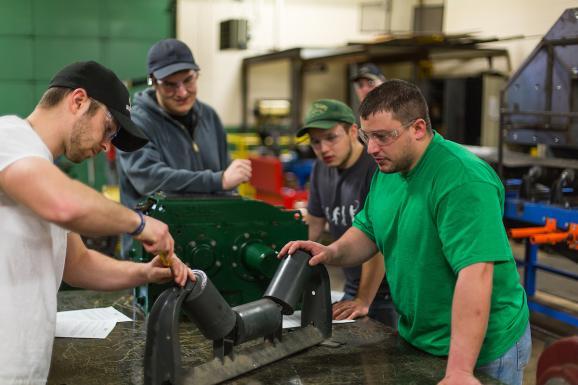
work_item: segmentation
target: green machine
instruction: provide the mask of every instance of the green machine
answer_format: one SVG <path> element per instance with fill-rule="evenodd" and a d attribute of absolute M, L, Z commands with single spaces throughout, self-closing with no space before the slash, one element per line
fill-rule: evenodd
<path fill-rule="evenodd" d="M 235 306 L 261 298 L 276 270 L 279 263 L 276 254 L 290 240 L 307 239 L 307 228 L 299 211 L 287 210 L 259 201 L 240 197 L 218 196 L 191 196 L 167 197 L 158 193 L 141 204 L 140 209 L 146 214 L 167 223 L 175 242 L 175 253 L 191 268 L 203 270 L 230 305 Z M 147 314 L 158 295 L 171 284 L 162 285 L 150 284 L 135 289 L 135 299 Z M 153 256 L 145 252 L 139 243 L 135 242 L 129 254 L 135 261 L 146 262 L 151 260 Z"/>

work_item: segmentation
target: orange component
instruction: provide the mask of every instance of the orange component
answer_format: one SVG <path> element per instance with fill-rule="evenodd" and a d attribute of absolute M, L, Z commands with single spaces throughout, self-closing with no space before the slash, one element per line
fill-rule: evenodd
<path fill-rule="evenodd" d="M 546 218 L 545 226 L 539 227 L 535 227 L 521 228 L 511 229 L 508 231 L 508 235 L 513 238 L 527 238 L 537 234 L 550 233 L 557 231 L 556 224 L 556 220 L 551 218 Z"/>
<path fill-rule="evenodd" d="M 537 234 L 529 237 L 532 244 L 553 244 L 565 241 L 567 241 L 568 245 L 571 249 L 578 249 L 578 224 L 570 223 L 567 232 L 558 232 L 542 234 Z"/>
<path fill-rule="evenodd" d="M 568 232 L 560 232 L 556 233 L 537 234 L 530 236 L 530 242 L 533 244 L 553 244 L 561 242 L 569 239 L 570 233 Z"/>

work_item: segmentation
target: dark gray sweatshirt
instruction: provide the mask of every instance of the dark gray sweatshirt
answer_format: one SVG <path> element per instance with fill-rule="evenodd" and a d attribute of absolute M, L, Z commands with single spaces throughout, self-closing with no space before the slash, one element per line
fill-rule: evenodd
<path fill-rule="evenodd" d="M 156 103 L 154 89 L 148 89 L 135 95 L 131 115 L 134 122 L 141 127 L 149 139 L 149 143 L 139 150 L 128 153 L 118 151 L 118 161 L 122 204 L 132 208 L 143 198 L 155 192 L 162 191 L 171 194 L 211 193 L 222 191 L 222 173 L 229 163 L 226 133 L 218 116 L 213 108 L 197 100 L 193 107 L 198 117 L 198 122 L 194 131 L 194 139 L 181 123 L 174 119 Z"/>

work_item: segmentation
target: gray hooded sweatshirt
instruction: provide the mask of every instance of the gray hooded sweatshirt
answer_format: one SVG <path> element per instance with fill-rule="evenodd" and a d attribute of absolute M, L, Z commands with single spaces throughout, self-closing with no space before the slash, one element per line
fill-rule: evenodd
<path fill-rule="evenodd" d="M 157 104 L 154 89 L 150 88 L 135 95 L 131 115 L 134 122 L 141 127 L 149 140 L 145 146 L 134 152 L 118 152 L 118 158 L 121 195 L 121 202 L 131 208 L 148 195 L 160 191 L 170 194 L 185 194 L 222 192 L 222 173 L 229 163 L 226 133 L 218 116 L 213 108 L 197 100 L 193 107 L 198 117 L 193 139 L 184 126 L 172 117 L 161 107 Z"/>

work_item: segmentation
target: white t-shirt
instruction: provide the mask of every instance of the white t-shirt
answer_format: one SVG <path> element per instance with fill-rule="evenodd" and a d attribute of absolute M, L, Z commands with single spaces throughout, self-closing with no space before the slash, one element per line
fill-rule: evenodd
<path fill-rule="evenodd" d="M 0 187 L 0 384 L 44 384 L 48 376 L 55 330 L 57 292 L 62 279 L 66 252 L 67 231 L 42 219 L 26 207 L 17 203 L 8 197 Z M 15 116 L 0 117 L 0 171 L 18 160 L 29 157 L 40 157 L 53 162 L 51 153 L 41 139 L 26 121 Z M 42 191 L 35 191 L 34 194 L 42 194 Z"/>

